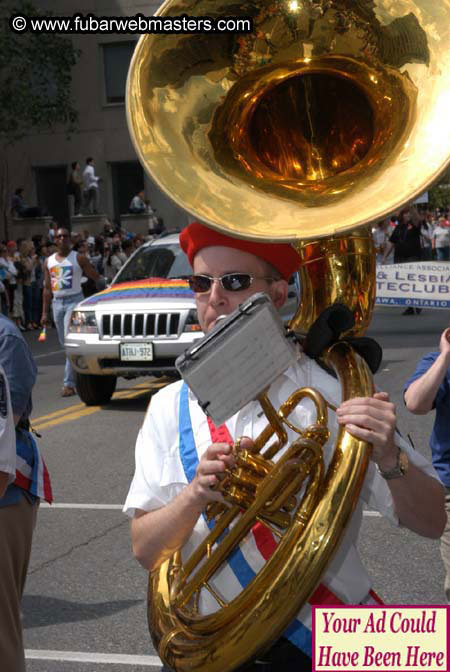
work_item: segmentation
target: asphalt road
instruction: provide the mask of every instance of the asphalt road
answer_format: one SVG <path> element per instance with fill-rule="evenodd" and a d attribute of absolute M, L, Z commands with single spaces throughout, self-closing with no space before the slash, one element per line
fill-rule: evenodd
<path fill-rule="evenodd" d="M 86 408 L 77 397 L 61 399 L 60 392 L 64 358 L 53 330 L 45 343 L 39 345 L 36 332 L 26 334 L 39 366 L 39 375 L 34 394 L 34 423 L 41 434 L 40 444 L 52 477 L 56 505 L 40 508 L 23 608 L 25 642 L 29 672 L 90 672 L 110 669 L 114 672 L 157 670 L 161 667 L 151 644 L 146 625 L 146 592 L 147 576 L 131 556 L 128 521 L 120 511 L 134 470 L 134 442 L 152 393 L 152 380 L 143 378 L 132 381 L 120 381 L 114 399 L 107 407 Z M 360 547 L 365 562 L 373 578 L 375 588 L 388 604 L 438 604 L 443 602 L 443 573 L 438 542 L 422 539 L 406 531 L 394 528 L 379 517 L 368 515 L 364 517 Z M 424 353 L 436 349 L 441 331 L 448 325 L 446 311 L 424 310 L 420 316 L 401 316 L 399 308 L 378 308 L 369 333 L 383 345 L 385 359 L 375 382 L 397 402 L 400 429 L 411 437 L 417 449 L 429 456 L 428 439 L 433 420 L 432 416 L 411 416 L 401 402 L 403 383 Z"/>

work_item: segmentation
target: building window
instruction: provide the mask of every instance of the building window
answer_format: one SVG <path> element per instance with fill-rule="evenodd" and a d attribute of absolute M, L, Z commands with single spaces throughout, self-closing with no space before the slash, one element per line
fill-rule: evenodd
<path fill-rule="evenodd" d="M 111 170 L 114 210 L 114 218 L 116 222 L 120 222 L 120 215 L 128 213 L 131 200 L 138 192 L 144 189 L 144 174 L 143 169 L 138 161 L 124 161 L 120 162 L 113 162 L 110 164 Z"/>
<path fill-rule="evenodd" d="M 102 45 L 105 77 L 105 81 L 106 103 L 123 103 L 125 99 L 126 82 L 129 65 L 137 41 L 131 41 L 129 42 L 121 42 Z"/>

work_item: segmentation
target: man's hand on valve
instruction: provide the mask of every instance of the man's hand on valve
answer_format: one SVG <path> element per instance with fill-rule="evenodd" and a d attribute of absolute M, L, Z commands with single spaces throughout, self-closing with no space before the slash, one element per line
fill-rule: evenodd
<path fill-rule="evenodd" d="M 396 409 L 394 404 L 389 401 L 389 395 L 384 392 L 377 392 L 371 397 L 350 399 L 342 403 L 337 410 L 338 423 L 346 426 L 346 430 L 354 437 L 371 443 L 373 447 L 371 459 L 379 465 L 380 469 L 387 470 L 395 466 L 397 459 L 397 448 L 394 440 L 396 424 Z"/>
<path fill-rule="evenodd" d="M 232 469 L 235 465 L 235 459 L 233 453 L 233 446 L 226 443 L 215 443 L 210 445 L 200 459 L 197 469 L 196 475 L 191 484 L 197 503 L 202 510 L 210 502 L 215 501 L 223 503 L 224 501 L 222 494 L 216 488 L 220 481 L 225 477 L 225 473 L 227 469 Z"/>

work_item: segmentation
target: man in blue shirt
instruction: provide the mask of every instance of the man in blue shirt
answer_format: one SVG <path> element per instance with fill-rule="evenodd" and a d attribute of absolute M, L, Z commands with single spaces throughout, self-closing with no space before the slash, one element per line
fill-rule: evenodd
<path fill-rule="evenodd" d="M 406 406 L 414 414 L 425 414 L 434 409 L 436 410 L 435 420 L 430 440 L 433 465 L 442 482 L 446 489 L 446 507 L 448 518 L 447 524 L 441 539 L 441 552 L 446 572 L 445 587 L 447 602 L 450 603 L 450 477 L 450 327 L 441 334 L 438 352 L 429 353 L 420 361 L 414 374 L 406 383 L 404 395 Z"/>
<path fill-rule="evenodd" d="M 20 603 L 24 587 L 31 550 L 32 538 L 40 499 L 52 500 L 50 481 L 35 441 L 29 430 L 29 416 L 31 412 L 31 393 L 36 377 L 37 369 L 28 346 L 19 330 L 9 319 L 0 314 L 0 362 L 9 386 L 12 411 L 15 428 L 15 447 L 16 451 L 15 480 L 9 484 L 0 500 L 0 538 L 1 542 L 0 563 L 0 656 L 2 672 L 23 672 L 25 668 L 20 607 Z"/>

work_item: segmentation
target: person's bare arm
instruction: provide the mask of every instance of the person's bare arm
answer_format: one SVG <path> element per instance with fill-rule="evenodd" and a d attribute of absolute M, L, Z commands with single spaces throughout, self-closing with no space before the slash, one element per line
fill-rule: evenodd
<path fill-rule="evenodd" d="M 52 298 L 52 294 L 50 274 L 48 268 L 47 260 L 45 260 L 44 265 L 44 275 L 43 298 L 43 304 L 41 320 L 41 325 L 43 326 L 47 325 L 49 312 L 50 305 Z"/>
<path fill-rule="evenodd" d="M 439 538 L 444 530 L 446 519 L 444 489 L 438 480 L 427 474 L 410 462 L 407 473 L 402 477 L 386 481 L 392 495 L 397 516 L 401 524 L 422 536 L 433 538 Z M 372 398 L 357 398 L 346 401 L 337 409 L 338 422 L 345 425 L 348 432 L 355 437 L 372 444 L 372 459 L 382 471 L 388 471 L 396 466 L 398 449 L 395 443 L 396 411 L 387 394 L 379 391 Z"/>
<path fill-rule="evenodd" d="M 213 444 L 206 450 L 199 463 L 196 475 L 192 482 L 184 488 L 182 492 L 167 505 L 159 509 L 149 512 L 137 510 L 131 525 L 131 530 L 133 553 L 142 566 L 149 570 L 154 569 L 177 550 L 182 547 L 189 537 L 201 513 L 209 501 L 222 501 L 222 497 L 219 492 L 211 489 L 217 482 L 227 467 L 233 467 L 234 461 L 230 446 L 222 443 Z"/>
<path fill-rule="evenodd" d="M 450 327 L 441 334 L 440 345 L 440 354 L 430 368 L 419 378 L 412 383 L 406 391 L 404 396 L 406 405 L 409 411 L 415 414 L 425 414 L 432 410 L 435 399 L 438 391 L 450 366 Z"/>
<path fill-rule="evenodd" d="M 82 255 L 78 255 L 78 262 L 83 271 L 87 277 L 91 279 L 96 283 L 96 287 L 97 291 L 103 290 L 106 286 L 106 282 L 104 277 L 98 273 L 96 269 L 92 266 L 86 257 Z"/>
<path fill-rule="evenodd" d="M 91 264 L 87 258 L 83 255 L 79 254 L 78 253 L 77 258 L 78 263 L 87 277 L 91 279 L 95 282 L 98 282 L 101 278 L 100 274 L 97 271 Z"/>
<path fill-rule="evenodd" d="M 191 489 L 188 485 L 172 502 L 162 508 L 149 512 L 137 510 L 131 524 L 131 532 L 133 553 L 138 561 L 145 569 L 152 570 L 159 566 L 164 560 L 168 558 L 178 549 L 182 547 L 189 537 L 201 512 L 196 505 L 195 501 L 192 497 Z"/>

